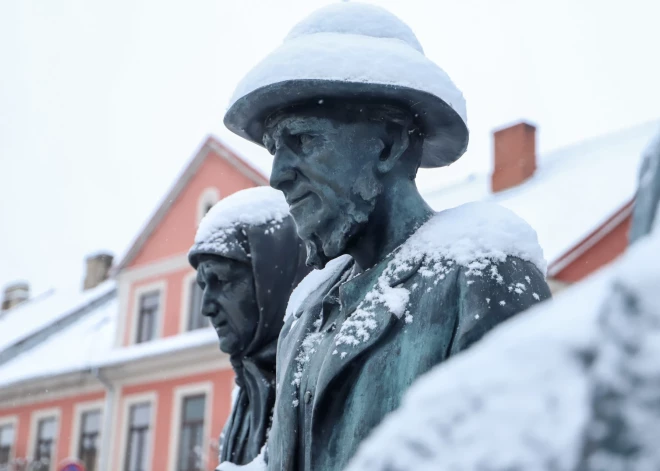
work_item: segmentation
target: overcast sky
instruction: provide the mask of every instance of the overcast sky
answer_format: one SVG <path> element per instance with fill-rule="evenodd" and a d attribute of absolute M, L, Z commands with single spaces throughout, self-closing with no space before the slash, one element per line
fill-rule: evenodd
<path fill-rule="evenodd" d="M 293 24 L 328 0 L 191 0 L 187 1 L 121 0 L 106 2 L 83 0 L 3 0 L 0 4 L 0 286 L 17 279 L 28 279 L 36 294 L 54 286 L 81 283 L 84 255 L 104 249 L 121 256 L 208 133 L 215 134 L 265 166 L 269 156 L 258 148 L 231 138 L 221 124 L 226 104 L 235 84 L 251 66 L 279 44 Z M 373 0 L 399 16 L 413 28 L 428 55 L 449 73 L 466 97 L 471 138 L 468 152 L 454 167 L 421 176 L 423 186 L 473 171 L 489 171 L 492 128 L 523 118 L 538 124 L 541 151 L 660 117 L 660 63 L 658 59 L 660 4 L 657 0 L 426 0 Z"/>

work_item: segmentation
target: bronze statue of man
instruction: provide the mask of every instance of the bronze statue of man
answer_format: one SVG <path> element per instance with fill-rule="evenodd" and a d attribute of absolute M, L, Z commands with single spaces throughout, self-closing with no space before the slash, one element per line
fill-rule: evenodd
<path fill-rule="evenodd" d="M 497 324 L 550 295 L 544 276 L 545 264 L 533 230 L 509 211 L 494 205 L 473 204 L 435 214 L 416 189 L 415 178 L 419 168 L 448 166 L 464 153 L 468 140 L 464 98 L 446 74 L 427 58 L 411 30 L 397 18 L 379 7 L 342 2 L 322 9 L 294 27 L 282 46 L 256 66 L 238 87 L 224 121 L 231 131 L 267 148 L 274 156 L 270 185 L 284 193 L 299 233 L 307 248 L 307 263 L 322 271 L 309 275 L 293 293 L 277 348 L 277 395 L 273 424 L 267 444 L 267 466 L 269 470 L 341 471 L 362 441 L 387 414 L 398 407 L 404 391 L 420 375 L 471 345 Z"/>
<path fill-rule="evenodd" d="M 243 464 L 250 462 L 257 456 L 265 443 L 275 400 L 275 360 L 277 339 L 281 329 L 287 303 L 292 290 L 309 271 L 305 264 L 304 247 L 297 235 L 285 201 L 280 193 L 268 187 L 257 187 L 234 193 L 213 206 L 201 222 L 189 258 L 191 264 L 197 271 L 197 281 L 203 292 L 201 315 L 207 316 L 217 332 L 221 350 L 230 356 L 230 361 L 236 375 L 236 386 L 231 413 L 220 439 L 220 462 Z"/>

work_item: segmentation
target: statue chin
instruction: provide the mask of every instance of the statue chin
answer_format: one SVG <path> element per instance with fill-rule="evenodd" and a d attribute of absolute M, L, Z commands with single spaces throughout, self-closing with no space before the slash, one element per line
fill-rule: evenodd
<path fill-rule="evenodd" d="M 307 252 L 306 264 L 317 269 L 322 269 L 331 260 L 345 254 L 350 232 L 334 231 L 322 239 L 315 234 L 313 234 L 304 239 Z"/>
<path fill-rule="evenodd" d="M 223 352 L 229 355 L 234 355 L 240 353 L 241 349 L 238 341 L 229 335 L 228 337 L 223 337 L 219 339 L 219 349 Z"/>

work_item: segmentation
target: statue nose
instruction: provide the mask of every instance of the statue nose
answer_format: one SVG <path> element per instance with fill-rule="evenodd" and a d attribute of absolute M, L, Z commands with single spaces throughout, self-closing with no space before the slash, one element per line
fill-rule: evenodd
<path fill-rule="evenodd" d="M 284 191 L 287 185 L 296 180 L 297 176 L 296 170 L 291 163 L 291 157 L 288 152 L 278 150 L 274 158 L 270 179 L 270 186 L 281 191 Z"/>
<path fill-rule="evenodd" d="M 219 311 L 219 307 L 217 303 L 217 302 L 210 300 L 204 300 L 201 311 L 201 314 L 208 317 L 212 317 L 216 315 Z"/>

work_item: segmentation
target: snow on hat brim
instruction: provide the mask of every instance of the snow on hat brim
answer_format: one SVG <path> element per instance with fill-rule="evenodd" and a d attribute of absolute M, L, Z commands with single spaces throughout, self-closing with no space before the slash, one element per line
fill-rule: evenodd
<path fill-rule="evenodd" d="M 444 71 L 420 52 L 401 40 L 393 38 L 381 38 L 345 33 L 317 33 L 289 39 L 247 74 L 237 87 L 224 120 L 227 129 L 263 147 L 264 122 L 272 113 L 298 104 L 315 103 L 322 107 L 324 99 L 340 99 L 397 104 L 411 110 L 417 116 L 425 137 L 421 167 L 444 167 L 457 160 L 466 151 L 468 140 L 465 104 L 462 94 Z"/>

